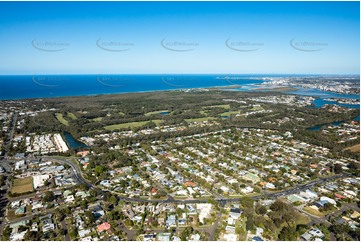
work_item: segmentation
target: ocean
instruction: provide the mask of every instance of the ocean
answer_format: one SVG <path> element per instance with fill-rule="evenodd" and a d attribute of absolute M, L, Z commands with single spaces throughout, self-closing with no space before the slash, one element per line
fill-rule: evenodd
<path fill-rule="evenodd" d="M 139 92 L 185 89 L 194 88 L 201 88 L 218 87 L 237 85 L 241 85 L 245 90 L 249 86 L 262 83 L 261 77 L 257 78 L 253 76 L 227 75 L 217 74 L 219 75 L 44 75 L 0 76 L 0 100 L 7 100 L 33 98 L 47 98 L 56 97 L 77 96 Z"/>

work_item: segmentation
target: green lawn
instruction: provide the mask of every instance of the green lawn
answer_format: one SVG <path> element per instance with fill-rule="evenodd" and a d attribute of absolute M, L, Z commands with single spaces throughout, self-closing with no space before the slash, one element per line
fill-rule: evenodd
<path fill-rule="evenodd" d="M 158 111 L 154 111 L 146 113 L 145 116 L 148 116 L 162 113 L 163 112 L 170 112 L 167 110 L 160 110 Z"/>
<path fill-rule="evenodd" d="M 233 114 L 238 114 L 241 112 L 237 111 L 230 111 L 222 113 L 221 112 L 220 116 L 229 116 Z"/>
<path fill-rule="evenodd" d="M 133 122 L 118 124 L 106 126 L 105 125 L 104 129 L 111 130 L 111 131 L 117 129 L 127 128 L 140 127 L 144 125 L 150 121 L 141 121 L 139 122 Z M 160 124 L 164 122 L 163 120 L 151 120 L 159 126 Z"/>
<path fill-rule="evenodd" d="M 209 120 L 213 120 L 216 118 L 212 117 L 207 117 L 203 118 L 197 118 L 189 119 L 185 119 L 185 121 L 189 123 L 190 122 L 200 122 Z"/>
<path fill-rule="evenodd" d="M 219 108 L 230 109 L 230 105 L 229 104 L 226 104 L 222 105 L 218 105 L 206 106 L 202 108 L 217 108 L 218 107 Z"/>
<path fill-rule="evenodd" d="M 64 118 L 62 113 L 56 113 L 56 115 L 55 113 L 56 117 L 60 123 L 61 123 L 66 126 L 70 125 L 69 124 L 67 120 L 65 119 Z"/>
<path fill-rule="evenodd" d="M 92 121 L 99 122 L 104 118 L 102 117 L 99 117 L 91 119 Z"/>
<path fill-rule="evenodd" d="M 303 208 L 303 210 L 313 215 L 321 217 L 325 215 L 324 214 L 312 208 L 307 206 Z"/>
<path fill-rule="evenodd" d="M 68 116 L 69 118 L 74 120 L 78 118 L 73 114 L 74 113 L 68 112 L 67 114 L 67 118 Z"/>

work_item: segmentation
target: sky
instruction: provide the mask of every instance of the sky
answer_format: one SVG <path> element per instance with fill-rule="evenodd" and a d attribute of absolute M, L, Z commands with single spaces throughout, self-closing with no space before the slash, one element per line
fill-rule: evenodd
<path fill-rule="evenodd" d="M 359 2 L 0 2 L 0 74 L 31 74 L 163 74 L 167 73 L 196 74 L 230 73 L 237 74 L 360 74 L 360 25 Z"/>

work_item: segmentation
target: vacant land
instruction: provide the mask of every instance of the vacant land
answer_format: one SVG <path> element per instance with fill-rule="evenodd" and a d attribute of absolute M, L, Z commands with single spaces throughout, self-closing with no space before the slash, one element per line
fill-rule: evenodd
<path fill-rule="evenodd" d="M 140 127 L 151 121 L 141 121 L 139 122 L 133 122 L 118 124 L 106 126 L 105 125 L 104 129 L 111 130 L 121 129 L 128 128 L 135 128 Z M 157 123 L 155 124 L 159 125 L 165 121 L 162 120 L 152 120 L 152 122 Z"/>
<path fill-rule="evenodd" d="M 33 178 L 31 177 L 25 177 L 27 178 L 15 179 L 13 185 L 11 189 L 11 193 L 16 193 L 20 194 L 22 193 L 31 192 L 34 190 L 33 187 Z"/>
<path fill-rule="evenodd" d="M 346 150 L 350 150 L 352 152 L 360 152 L 360 144 L 359 144 L 352 146 L 345 149 Z"/>
<path fill-rule="evenodd" d="M 56 115 L 56 117 L 60 123 L 65 124 L 63 125 L 68 126 L 69 124 L 67 120 L 65 118 L 64 120 L 63 114 L 59 113 L 54 114 Z"/>

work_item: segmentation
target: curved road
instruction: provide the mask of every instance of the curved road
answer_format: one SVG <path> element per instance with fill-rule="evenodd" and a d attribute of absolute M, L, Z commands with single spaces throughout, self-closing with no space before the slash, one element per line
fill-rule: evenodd
<path fill-rule="evenodd" d="M 44 157 L 42 158 L 56 160 L 61 163 L 69 165 L 72 169 L 74 173 L 76 179 L 79 183 L 83 183 L 90 189 L 97 189 L 103 191 L 107 191 L 117 195 L 121 200 L 132 202 L 141 202 L 174 203 L 204 203 L 208 202 L 208 198 L 200 199 L 180 200 L 168 196 L 167 199 L 160 200 L 158 199 L 147 199 L 124 197 L 113 191 L 95 186 L 88 181 L 83 177 L 79 166 L 64 158 L 52 157 L 48 157 Z M 303 190 L 309 189 L 318 184 L 326 183 L 327 182 L 339 178 L 350 176 L 350 174 L 344 173 L 324 178 L 320 178 L 312 181 L 306 184 L 299 185 L 293 188 L 285 190 L 279 192 L 269 193 L 262 195 L 252 196 L 253 199 L 260 199 L 263 197 L 268 198 L 275 199 L 279 197 L 297 193 Z M 233 198 L 227 198 L 221 197 L 213 199 L 222 204 L 230 202 L 239 202 L 243 197 Z"/>

